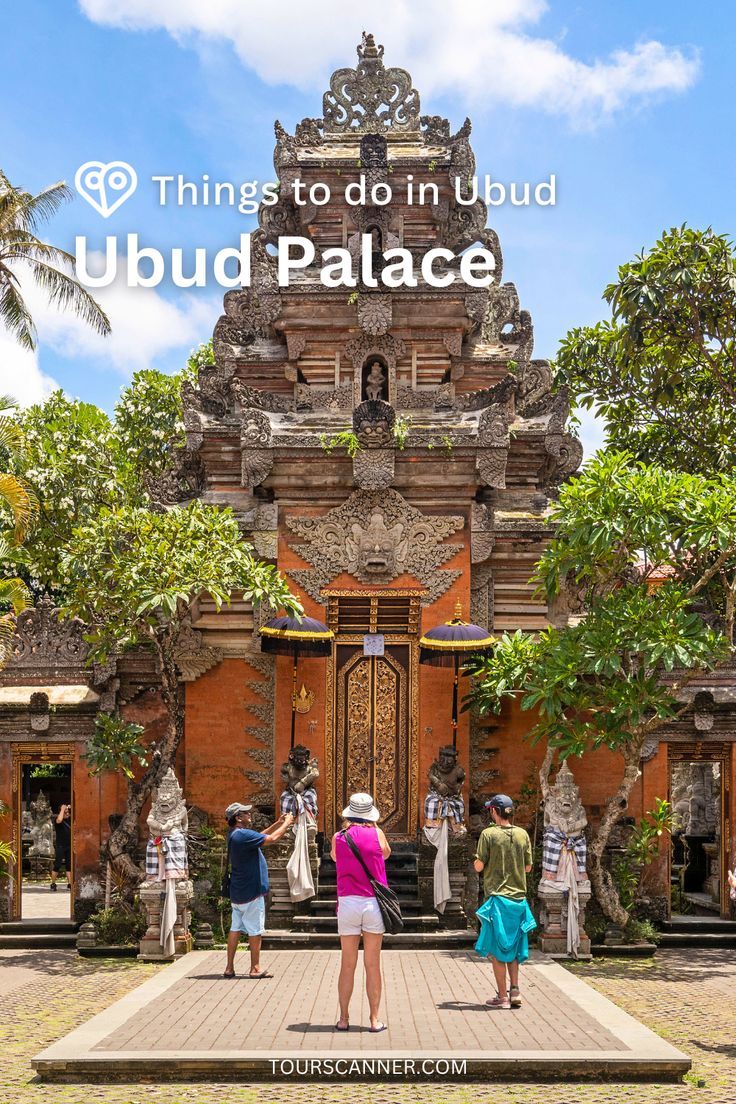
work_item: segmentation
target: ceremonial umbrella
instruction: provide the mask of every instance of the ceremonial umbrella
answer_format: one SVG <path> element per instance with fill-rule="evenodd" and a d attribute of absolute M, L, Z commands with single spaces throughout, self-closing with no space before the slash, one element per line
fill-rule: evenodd
<path fill-rule="evenodd" d="M 294 616 L 281 615 L 266 622 L 261 628 L 262 650 L 268 653 L 293 656 L 293 680 L 290 748 L 294 748 L 297 689 L 297 664 L 299 655 L 324 657 L 330 654 L 334 634 L 323 622 L 305 616 L 301 620 Z"/>
<path fill-rule="evenodd" d="M 452 745 L 456 748 L 458 715 L 458 693 L 459 671 L 461 658 L 474 654 L 488 653 L 495 643 L 495 639 L 484 628 L 462 621 L 462 604 L 458 601 L 455 608 L 455 616 L 449 621 L 433 628 L 420 638 L 420 663 L 441 667 L 454 667 L 452 713 Z"/>

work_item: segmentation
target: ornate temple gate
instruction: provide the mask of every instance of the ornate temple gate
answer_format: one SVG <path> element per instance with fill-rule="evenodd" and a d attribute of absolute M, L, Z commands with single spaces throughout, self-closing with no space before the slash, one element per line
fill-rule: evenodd
<path fill-rule="evenodd" d="M 417 677 L 419 602 L 420 591 L 398 591 L 377 593 L 345 591 L 329 595 L 329 620 L 337 635 L 328 669 L 328 687 L 326 745 L 326 832 L 330 834 L 340 825 L 340 814 L 352 792 L 370 792 L 382 814 L 382 828 L 393 838 L 414 838 L 417 828 L 418 765 L 417 740 Z M 379 639 L 382 654 L 367 654 L 365 633 Z"/>

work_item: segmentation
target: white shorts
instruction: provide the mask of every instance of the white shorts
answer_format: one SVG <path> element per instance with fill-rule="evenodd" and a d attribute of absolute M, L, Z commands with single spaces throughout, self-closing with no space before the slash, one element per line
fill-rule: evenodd
<path fill-rule="evenodd" d="M 265 929 L 265 897 L 261 896 L 251 901 L 240 904 L 233 902 L 231 904 L 232 910 L 231 931 L 241 932 L 251 936 L 262 935 Z"/>
<path fill-rule="evenodd" d="M 385 932 L 385 927 L 377 901 L 373 895 L 368 897 L 353 895 L 339 897 L 337 914 L 339 935 L 359 935 L 363 932 L 375 934 L 381 934 Z"/>

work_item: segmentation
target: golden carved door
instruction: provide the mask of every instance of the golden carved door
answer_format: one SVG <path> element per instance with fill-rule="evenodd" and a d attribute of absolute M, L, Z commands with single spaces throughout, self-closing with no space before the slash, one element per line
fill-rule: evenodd
<path fill-rule="evenodd" d="M 354 644 L 337 644 L 335 651 L 334 767 L 334 808 L 336 821 L 353 792 L 370 792 L 381 813 L 381 824 L 385 831 L 405 835 L 409 830 L 409 748 L 410 644 L 386 644 L 384 656 L 364 656 L 362 646 Z"/>

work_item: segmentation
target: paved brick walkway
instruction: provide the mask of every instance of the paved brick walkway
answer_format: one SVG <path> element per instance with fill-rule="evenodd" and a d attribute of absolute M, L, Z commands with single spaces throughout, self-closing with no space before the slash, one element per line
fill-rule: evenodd
<path fill-rule="evenodd" d="M 522 972 L 525 1006 L 511 1014 L 489 1013 L 484 1000 L 494 992 L 490 967 L 470 952 L 393 951 L 383 954 L 384 998 L 381 1014 L 390 1027 L 386 1033 L 370 1034 L 362 966 L 359 962 L 351 1010 L 352 1031 L 336 1033 L 339 952 L 327 950 L 279 951 L 268 956 L 274 978 L 255 982 L 244 977 L 231 981 L 222 978 L 223 954 L 204 954 L 177 983 L 127 1019 L 123 1026 L 100 1041 L 94 1051 L 139 1052 L 264 1050 L 291 1055 L 306 1051 L 377 1053 L 389 1050 L 412 1053 L 434 1050 L 442 1053 L 500 1051 L 625 1051 L 627 1046 L 557 987 L 549 975 L 549 967 L 529 965 Z"/>
<path fill-rule="evenodd" d="M 645 961 L 601 960 L 574 968 L 597 989 L 694 1057 L 694 1070 L 686 1082 L 677 1085 L 615 1084 L 438 1084 L 374 1084 L 365 1089 L 353 1084 L 327 1083 L 319 1089 L 319 1104 L 428 1104 L 574 1104 L 732 1104 L 734 1098 L 736 957 L 732 952 L 672 950 Z M 0 952 L 0 1104 L 214 1104 L 304 1104 L 305 1084 L 295 1081 L 277 1084 L 182 1083 L 167 1085 L 116 1084 L 102 1085 L 47 1084 L 37 1081 L 30 1067 L 31 1056 L 148 979 L 161 973 L 160 967 L 119 960 L 84 960 L 67 951 Z"/>
<path fill-rule="evenodd" d="M 255 981 L 245 976 L 224 980 L 222 952 L 194 952 L 35 1057 L 33 1065 L 47 1079 L 78 1077 L 97 1080 L 146 1075 L 154 1064 L 162 1079 L 196 1076 L 206 1079 L 308 1076 L 312 1079 L 365 1079 L 379 1069 L 385 1077 L 413 1080 L 438 1073 L 464 1082 L 490 1076 L 536 1078 L 619 1076 L 624 1080 L 643 1076 L 668 1081 L 689 1070 L 689 1059 L 560 966 L 539 955 L 522 970 L 523 1008 L 512 1011 L 492 1011 L 485 1003 L 493 988 L 491 966 L 470 951 L 396 950 L 383 953 L 384 1006 L 380 1013 L 389 1026 L 383 1033 L 370 1033 L 361 960 L 356 980 L 349 1032 L 335 1032 L 340 951 L 299 949 L 272 952 L 267 958 L 274 977 Z"/>
<path fill-rule="evenodd" d="M 56 892 L 51 892 L 49 882 L 41 883 L 35 883 L 25 882 L 22 890 L 22 912 L 24 920 L 71 920 L 70 895 L 63 875 L 58 881 L 58 888 Z"/>

